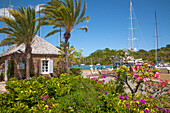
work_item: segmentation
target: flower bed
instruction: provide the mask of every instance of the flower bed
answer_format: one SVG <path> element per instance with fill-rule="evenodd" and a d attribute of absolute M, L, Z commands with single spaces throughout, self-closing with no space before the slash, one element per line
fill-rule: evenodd
<path fill-rule="evenodd" d="M 145 113 L 152 112 L 150 113 L 159 112 L 163 112 L 168 113 L 169 109 L 168 96 L 170 96 L 170 92 L 166 91 L 163 93 L 153 92 L 155 91 L 149 92 L 151 88 L 155 88 L 155 90 L 163 90 L 167 89 L 169 81 L 163 81 L 159 83 L 155 83 L 151 82 L 151 78 L 145 79 L 143 78 L 150 77 L 155 77 L 159 76 L 157 71 L 155 70 L 150 71 L 148 74 L 146 73 L 142 75 L 139 74 L 139 77 L 142 77 L 139 82 L 138 79 L 132 79 L 137 77 L 138 73 L 142 74 L 139 70 L 135 70 L 135 72 L 129 73 L 127 72 L 127 68 L 123 66 L 117 71 L 117 79 L 114 81 L 112 80 L 107 83 L 106 84 L 104 80 L 100 80 L 101 77 L 103 79 L 107 77 L 104 75 L 102 75 L 98 78 L 84 78 L 81 76 L 62 74 L 60 78 L 52 78 L 49 80 L 43 77 L 34 78 L 34 77 L 28 80 L 21 80 L 11 79 L 6 83 L 6 88 L 9 92 L 9 94 L 5 93 L 0 93 L 0 104 L 2 113 L 11 112 L 117 112 L 121 113 L 130 112 L 137 113 L 141 112 Z M 139 84 L 146 84 L 147 86 L 145 90 L 146 94 L 142 95 L 134 90 L 133 92 L 127 93 L 124 91 L 126 82 L 126 78 L 131 79 L 132 82 Z M 142 72 L 145 70 L 140 68 Z M 151 75 L 149 74 L 154 73 Z M 133 74 L 136 73 L 136 75 Z"/>

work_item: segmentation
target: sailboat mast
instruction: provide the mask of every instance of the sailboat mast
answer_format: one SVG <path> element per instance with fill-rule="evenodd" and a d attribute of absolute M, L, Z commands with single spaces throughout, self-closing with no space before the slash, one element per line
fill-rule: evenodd
<path fill-rule="evenodd" d="M 157 53 L 158 47 L 158 41 L 157 28 L 157 23 L 156 10 L 155 11 L 155 46 L 156 46 L 155 50 L 156 54 L 155 57 L 156 65 L 158 62 L 158 51 Z"/>
<path fill-rule="evenodd" d="M 130 0 L 130 30 L 131 34 L 132 46 L 132 51 L 133 49 L 133 29 L 132 18 L 133 20 L 132 15 L 132 9 L 133 11 L 132 6 L 132 1 Z"/>
<path fill-rule="evenodd" d="M 5 15 L 5 0 L 4 1 L 4 17 Z M 3 39 L 5 39 L 5 34 L 3 32 Z M 5 47 L 3 45 L 3 53 L 5 51 Z M 4 26 L 5 28 L 5 23 Z"/>

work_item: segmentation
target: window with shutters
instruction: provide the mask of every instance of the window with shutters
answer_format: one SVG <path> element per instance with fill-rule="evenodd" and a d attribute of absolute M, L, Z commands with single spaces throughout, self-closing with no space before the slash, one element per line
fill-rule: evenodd
<path fill-rule="evenodd" d="M 41 59 L 41 74 L 46 74 L 53 73 L 53 60 L 47 59 Z"/>

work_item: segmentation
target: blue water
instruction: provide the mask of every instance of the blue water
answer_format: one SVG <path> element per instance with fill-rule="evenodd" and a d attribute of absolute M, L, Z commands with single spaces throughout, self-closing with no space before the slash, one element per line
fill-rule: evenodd
<path fill-rule="evenodd" d="M 104 66 L 105 66 L 105 69 L 109 69 L 108 68 L 112 69 L 113 67 L 113 65 L 97 65 L 93 65 L 93 70 L 95 70 L 95 66 L 97 68 L 98 67 L 100 71 L 101 69 L 104 70 Z M 90 65 L 80 65 L 80 68 L 78 65 L 74 65 L 69 68 L 78 68 L 82 70 L 90 70 Z"/>

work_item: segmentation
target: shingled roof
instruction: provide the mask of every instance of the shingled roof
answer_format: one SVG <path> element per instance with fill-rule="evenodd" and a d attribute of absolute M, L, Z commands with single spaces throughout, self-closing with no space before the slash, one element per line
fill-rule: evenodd
<path fill-rule="evenodd" d="M 60 54 L 60 49 L 59 49 L 43 39 L 36 35 L 33 40 L 32 43 L 31 48 L 32 46 L 32 54 L 58 54 L 56 55 Z M 17 47 L 16 43 L 15 45 L 14 45 L 6 51 L 0 55 L 0 57 L 12 54 L 13 53 L 24 53 L 25 51 L 25 46 L 26 45 L 22 44 L 21 45 Z"/>

